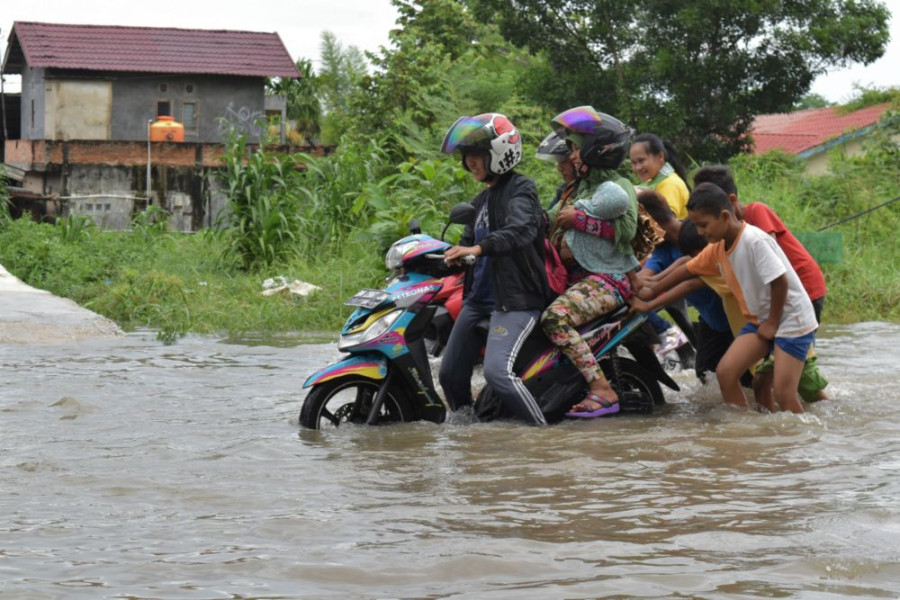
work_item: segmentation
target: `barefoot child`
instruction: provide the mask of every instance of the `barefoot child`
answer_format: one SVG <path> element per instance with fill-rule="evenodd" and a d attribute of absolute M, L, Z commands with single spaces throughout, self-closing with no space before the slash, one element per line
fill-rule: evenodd
<path fill-rule="evenodd" d="M 826 286 L 824 275 L 815 260 L 771 208 L 761 202 L 742 203 L 738 196 L 738 189 L 730 168 L 724 165 L 711 165 L 702 168 L 694 174 L 695 185 L 706 182 L 715 184 L 727 193 L 737 219 L 759 228 L 772 237 L 783 251 L 797 274 L 813 305 L 817 322 L 821 325 L 821 313 L 825 302 Z M 815 353 L 811 352 L 806 361 L 798 390 L 803 400 L 810 402 L 826 399 L 825 389 L 829 383 L 819 371 Z M 771 377 L 772 360 L 768 359 L 756 368 L 757 375 L 762 375 L 754 385 L 757 401 L 767 407 L 772 407 L 771 391 L 765 381 Z"/>
<path fill-rule="evenodd" d="M 747 369 L 774 350 L 773 388 L 775 402 L 784 410 L 800 413 L 804 411 L 796 392 L 807 354 L 818 326 L 812 304 L 789 261 L 774 239 L 759 229 L 738 220 L 728 196 L 722 189 L 712 183 L 702 183 L 692 192 L 688 206 L 689 219 L 710 244 L 686 265 L 687 272 L 699 276 L 722 275 L 738 301 L 748 322 L 719 363 L 716 373 L 725 403 L 747 408 L 747 401 L 740 384 L 740 377 Z"/>

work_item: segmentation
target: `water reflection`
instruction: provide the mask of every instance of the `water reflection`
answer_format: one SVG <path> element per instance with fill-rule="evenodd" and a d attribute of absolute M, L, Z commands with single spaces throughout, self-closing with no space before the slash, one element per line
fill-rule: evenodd
<path fill-rule="evenodd" d="M 896 597 L 900 592 L 900 470 L 896 384 L 900 328 L 890 324 L 829 328 L 818 347 L 834 401 L 814 405 L 806 415 L 759 415 L 724 408 L 714 387 L 701 388 L 687 374 L 680 379 L 686 393 L 669 395 L 668 409 L 650 417 L 626 417 L 537 429 L 506 423 L 478 424 L 459 416 L 444 425 L 419 423 L 377 428 L 351 427 L 331 432 L 299 431 L 296 420 L 305 376 L 338 354 L 332 344 L 297 345 L 190 338 L 174 346 L 160 346 L 149 333 L 71 346 L 0 348 L 4 376 L 0 384 L 0 509 L 6 517 L 0 527 L 1 598 L 237 598 L 372 598 L 781 597 Z"/>

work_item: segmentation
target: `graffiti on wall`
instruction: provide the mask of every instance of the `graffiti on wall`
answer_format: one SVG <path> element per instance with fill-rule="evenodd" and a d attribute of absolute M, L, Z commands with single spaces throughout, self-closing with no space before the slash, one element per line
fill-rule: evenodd
<path fill-rule="evenodd" d="M 233 131 L 239 134 L 257 138 L 263 133 L 264 120 L 264 113 L 260 110 L 252 110 L 245 106 L 235 109 L 233 103 L 230 101 L 226 108 L 225 114 L 219 119 L 218 131 L 220 135 L 226 135 L 229 131 Z"/>

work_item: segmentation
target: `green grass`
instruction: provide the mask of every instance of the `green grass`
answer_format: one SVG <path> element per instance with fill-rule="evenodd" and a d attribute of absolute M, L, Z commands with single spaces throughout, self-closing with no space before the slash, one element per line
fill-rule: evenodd
<path fill-rule="evenodd" d="M 361 287 L 378 286 L 385 275 L 384 264 L 371 245 L 355 244 L 346 248 L 323 248 L 314 256 L 300 257 L 263 270 L 250 273 L 225 267 L 217 257 L 222 255 L 224 242 L 214 236 L 159 233 L 148 238 L 132 233 L 103 232 L 89 227 L 74 241 L 65 240 L 59 227 L 27 221 L 14 221 L 0 232 L 0 263 L 26 283 L 64 297 L 114 320 L 126 330 L 149 328 L 158 330 L 160 338 L 169 342 L 188 332 L 235 335 L 264 332 L 308 332 L 337 330 L 349 313 L 342 302 Z M 305 298 L 283 292 L 270 297 L 262 296 L 264 279 L 280 275 L 313 283 L 324 289 Z"/>

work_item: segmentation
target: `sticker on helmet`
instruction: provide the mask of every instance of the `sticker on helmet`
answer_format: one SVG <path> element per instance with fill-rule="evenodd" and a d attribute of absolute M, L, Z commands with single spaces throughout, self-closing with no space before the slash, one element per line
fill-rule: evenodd
<path fill-rule="evenodd" d="M 507 117 L 497 114 L 493 120 L 493 124 L 495 132 L 498 136 L 516 130 L 512 124 Z M 509 140 L 513 142 L 516 140 Z"/>

